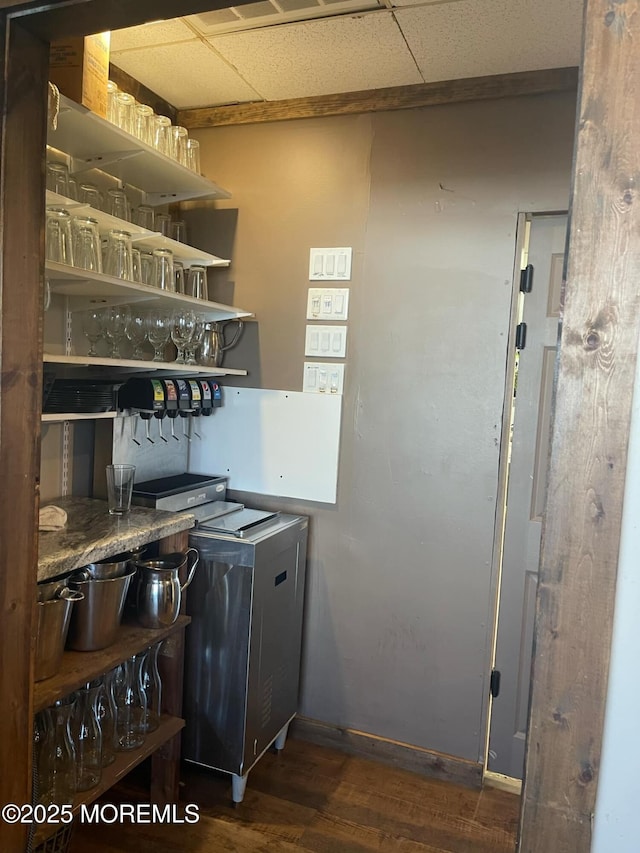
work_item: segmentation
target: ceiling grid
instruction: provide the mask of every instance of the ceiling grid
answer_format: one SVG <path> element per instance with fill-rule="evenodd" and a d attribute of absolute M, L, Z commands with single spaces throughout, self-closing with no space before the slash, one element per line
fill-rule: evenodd
<path fill-rule="evenodd" d="M 583 0 L 445 0 L 260 0 L 254 3 L 168 21 L 162 21 L 112 33 L 112 62 L 180 109 L 308 97 L 524 71 L 579 65 Z"/>

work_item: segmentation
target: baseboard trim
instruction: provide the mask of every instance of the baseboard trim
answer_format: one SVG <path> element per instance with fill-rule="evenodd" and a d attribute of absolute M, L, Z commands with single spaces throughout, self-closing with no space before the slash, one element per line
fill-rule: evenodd
<path fill-rule="evenodd" d="M 476 789 L 482 787 L 482 764 L 474 762 L 351 729 L 335 727 L 319 721 L 297 715 L 291 724 L 290 733 L 292 737 L 340 750 L 352 755 L 370 759 L 431 778 L 452 782 Z"/>

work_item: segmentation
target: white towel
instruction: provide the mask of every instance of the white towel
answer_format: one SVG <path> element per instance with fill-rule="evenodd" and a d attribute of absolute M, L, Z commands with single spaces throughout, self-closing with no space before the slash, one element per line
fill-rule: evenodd
<path fill-rule="evenodd" d="M 65 526 L 67 521 L 67 515 L 66 511 L 59 507 L 54 505 L 49 505 L 40 509 L 39 514 L 39 531 L 54 531 L 59 530 Z"/>

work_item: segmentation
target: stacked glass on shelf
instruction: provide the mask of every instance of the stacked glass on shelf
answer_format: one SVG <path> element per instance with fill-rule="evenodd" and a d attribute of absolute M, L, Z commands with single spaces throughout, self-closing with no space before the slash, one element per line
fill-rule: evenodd
<path fill-rule="evenodd" d="M 198 140 L 189 137 L 187 129 L 178 125 L 173 125 L 168 117 L 156 114 L 152 108 L 139 102 L 130 94 L 120 90 L 113 81 L 109 81 L 107 91 L 107 119 L 126 132 L 200 175 L 200 153 Z"/>
<path fill-rule="evenodd" d="M 96 273 L 104 273 L 123 280 L 149 285 L 165 291 L 183 294 L 208 301 L 207 268 L 200 264 L 193 264 L 185 270 L 184 265 L 174 259 L 174 252 L 167 248 L 158 248 L 147 251 L 133 246 L 131 233 L 123 229 L 110 229 L 103 240 L 100 234 L 98 220 L 85 214 L 73 216 L 66 208 L 51 206 L 46 209 L 46 259 L 53 262 L 64 264 Z M 168 214 L 157 214 L 156 222 L 163 216 L 163 223 L 169 221 L 168 229 L 178 230 L 184 238 L 185 228 L 183 221 L 172 222 Z M 117 198 L 117 194 L 124 194 L 123 190 L 110 190 L 113 199 Z"/>
<path fill-rule="evenodd" d="M 99 357 L 98 346 L 111 358 L 122 358 L 122 345 L 126 340 L 131 344 L 131 358 L 138 360 L 149 360 L 144 350 L 147 343 L 153 348 L 153 362 L 167 362 L 166 347 L 171 341 L 178 351 L 173 363 L 189 365 L 199 365 L 200 350 L 207 325 L 203 316 L 190 309 L 173 311 L 169 309 L 155 308 L 144 312 L 126 305 L 90 309 L 83 314 L 83 332 L 89 342 L 88 356 Z"/>
<path fill-rule="evenodd" d="M 109 214 L 122 220 L 131 222 L 152 232 L 156 232 L 183 243 L 187 243 L 187 232 L 185 220 L 175 219 L 168 213 L 161 212 L 156 213 L 152 206 L 144 204 L 132 205 L 126 190 L 122 187 L 112 187 L 102 191 L 98 185 L 89 181 L 79 181 L 70 172 L 66 163 L 54 160 L 48 160 L 46 168 L 46 188 L 52 192 Z"/>
<path fill-rule="evenodd" d="M 130 750 L 142 746 L 148 734 L 156 730 L 160 722 L 162 685 L 158 667 L 158 656 L 161 642 L 139 654 L 131 657 L 100 678 L 88 682 L 76 692 L 58 700 L 50 707 L 36 714 L 34 722 L 34 759 L 37 783 L 36 799 L 38 804 L 72 805 L 75 794 L 90 790 L 100 784 L 103 769 L 115 761 L 117 752 Z"/>

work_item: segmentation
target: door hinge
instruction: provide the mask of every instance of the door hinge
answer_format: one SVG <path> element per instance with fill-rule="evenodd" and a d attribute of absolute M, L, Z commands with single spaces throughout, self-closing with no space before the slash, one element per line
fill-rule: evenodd
<path fill-rule="evenodd" d="M 500 690 L 501 673 L 498 669 L 493 669 L 491 673 L 490 682 L 490 693 L 493 698 L 497 698 L 499 694 Z"/>
<path fill-rule="evenodd" d="M 529 293 L 532 291 L 533 275 L 534 269 L 532 264 L 528 264 L 525 268 L 521 270 L 520 283 L 520 292 Z"/>
<path fill-rule="evenodd" d="M 522 350 L 525 348 L 526 344 L 527 324 L 524 322 L 520 322 L 516 328 L 515 342 L 515 346 L 517 350 Z"/>

